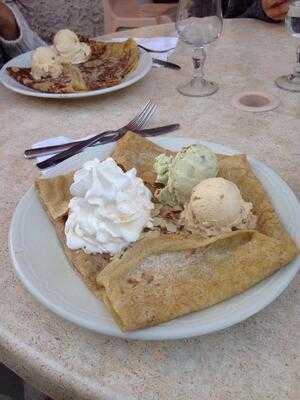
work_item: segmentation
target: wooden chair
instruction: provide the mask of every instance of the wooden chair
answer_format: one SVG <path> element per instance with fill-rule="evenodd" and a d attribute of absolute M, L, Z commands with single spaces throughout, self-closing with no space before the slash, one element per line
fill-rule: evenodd
<path fill-rule="evenodd" d="M 162 24 L 165 23 L 172 22 L 172 16 L 175 16 L 177 5 L 176 3 L 172 4 L 166 4 L 162 3 L 156 4 L 151 3 L 139 4 L 137 0 L 102 0 L 104 7 L 104 23 L 105 33 L 110 33 L 115 32 L 120 28 L 135 28 L 150 25 Z"/>

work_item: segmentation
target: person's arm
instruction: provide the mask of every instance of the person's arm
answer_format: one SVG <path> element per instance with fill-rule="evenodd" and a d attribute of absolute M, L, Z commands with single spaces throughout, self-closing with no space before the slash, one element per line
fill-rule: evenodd
<path fill-rule="evenodd" d="M 255 0 L 251 5 L 240 17 L 249 18 L 255 18 L 269 22 L 276 22 L 284 20 L 286 14 L 288 10 L 288 0 Z"/>
<path fill-rule="evenodd" d="M 5 5 L 1 0 L 0 2 L 0 37 L 1 37 L 6 40 L 10 41 L 11 40 L 16 40 L 20 34 L 18 25 L 15 17 L 14 14 L 9 7 Z"/>
<path fill-rule="evenodd" d="M 30 28 L 26 20 L 19 10 L 14 1 L 8 1 L 4 2 L 0 0 L 0 44 L 7 57 L 10 58 L 27 51 L 32 50 L 40 46 L 44 46 L 45 42 L 34 32 Z"/>

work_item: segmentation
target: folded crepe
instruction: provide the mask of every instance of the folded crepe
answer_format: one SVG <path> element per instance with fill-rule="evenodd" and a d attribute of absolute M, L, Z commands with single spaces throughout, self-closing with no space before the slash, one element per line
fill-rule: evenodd
<path fill-rule="evenodd" d="M 252 202 L 254 213 L 258 218 L 256 231 L 236 231 L 216 238 L 204 239 L 196 235 L 183 232 L 173 234 L 155 231 L 144 234 L 140 240 L 129 247 L 122 255 L 111 258 L 101 254 L 93 255 L 85 254 L 82 250 L 74 251 L 67 248 L 64 232 L 64 225 L 66 218 L 66 205 L 70 199 L 69 188 L 72 174 L 48 179 L 36 179 L 35 186 L 39 197 L 54 226 L 68 258 L 92 292 L 106 304 L 120 328 L 125 331 L 148 327 L 170 320 L 182 315 L 199 310 L 220 302 L 244 291 L 256 284 L 290 262 L 298 253 L 297 247 L 283 227 L 261 184 L 252 171 L 245 155 L 228 156 L 218 155 L 219 163 L 219 176 L 232 181 L 238 186 L 244 199 Z M 118 143 L 112 155 L 116 162 L 126 170 L 135 167 L 138 174 L 150 188 L 154 189 L 156 176 L 153 167 L 155 156 L 168 151 L 137 135 L 129 132 Z"/>

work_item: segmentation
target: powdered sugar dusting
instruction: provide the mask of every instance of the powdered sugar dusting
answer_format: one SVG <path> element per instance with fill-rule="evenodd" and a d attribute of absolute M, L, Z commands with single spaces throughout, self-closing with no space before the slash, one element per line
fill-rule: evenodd
<path fill-rule="evenodd" d="M 205 250 L 202 249 L 196 250 L 176 252 L 168 252 L 157 255 L 148 256 L 133 272 L 131 276 L 138 280 L 149 279 L 149 276 L 153 276 L 157 280 L 166 276 L 170 277 L 175 276 L 180 273 L 184 273 L 186 269 L 194 265 L 198 265 L 203 274 L 209 274 L 211 269 L 209 261 L 205 255 Z"/>

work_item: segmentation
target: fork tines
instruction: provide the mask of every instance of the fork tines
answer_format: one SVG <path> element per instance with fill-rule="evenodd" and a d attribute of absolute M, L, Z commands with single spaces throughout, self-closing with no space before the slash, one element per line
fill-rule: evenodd
<path fill-rule="evenodd" d="M 155 104 L 150 100 L 148 100 L 145 104 L 141 110 L 125 127 L 132 130 L 136 130 L 140 129 L 146 125 L 150 119 L 157 109 L 158 106 Z"/>

